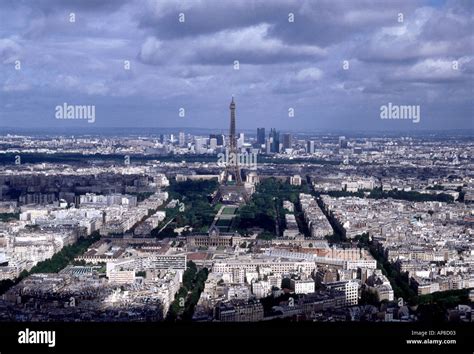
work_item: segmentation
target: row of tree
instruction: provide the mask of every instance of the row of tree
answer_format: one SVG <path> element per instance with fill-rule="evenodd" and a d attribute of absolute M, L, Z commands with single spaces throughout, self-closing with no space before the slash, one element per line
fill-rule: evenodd
<path fill-rule="evenodd" d="M 8 222 L 12 220 L 18 220 L 19 218 L 19 213 L 0 213 L 0 221 L 4 222 Z"/>
<path fill-rule="evenodd" d="M 192 226 L 196 230 L 206 231 L 211 224 L 215 215 L 215 211 L 210 202 L 210 196 L 218 187 L 218 183 L 216 179 L 212 180 L 192 181 L 177 182 L 174 180 L 171 181 L 169 189 L 170 197 L 173 199 L 178 199 L 183 206 L 185 207 L 180 209 L 175 218 L 176 227 L 182 227 L 188 225 Z"/>
<path fill-rule="evenodd" d="M 208 268 L 203 268 L 198 271 L 195 263 L 191 261 L 188 261 L 186 270 L 183 275 L 182 286 L 175 295 L 175 299 L 171 305 L 166 316 L 166 320 L 171 321 L 181 320 L 190 321 L 193 316 L 195 307 L 198 302 L 208 276 Z"/>
<path fill-rule="evenodd" d="M 285 227 L 285 212 L 283 208 L 283 201 L 288 200 L 296 205 L 299 201 L 299 192 L 309 193 L 309 189 L 306 183 L 301 186 L 294 186 L 285 181 L 281 181 L 274 178 L 268 178 L 261 181 L 252 197 L 251 201 L 246 205 L 239 208 L 238 213 L 234 221 L 234 224 L 239 232 L 244 233 L 250 228 L 257 227 L 263 228 L 264 232 L 260 238 L 267 239 L 273 238 L 276 234 L 276 222 L 281 230 Z"/>
<path fill-rule="evenodd" d="M 40 262 L 32 268 L 29 272 L 25 270 L 14 280 L 9 279 L 0 281 L 0 295 L 6 292 L 13 286 L 17 284 L 26 277 L 31 274 L 42 273 L 54 273 L 58 272 L 69 264 L 73 262 L 76 257 L 82 254 L 94 243 L 100 239 L 100 234 L 97 232 L 93 232 L 88 238 L 80 237 L 75 244 L 63 247 L 58 253 L 54 254 L 52 258 Z"/>
<path fill-rule="evenodd" d="M 385 199 L 389 198 L 403 200 L 419 202 L 434 201 L 450 203 L 454 202 L 454 198 L 450 195 L 445 193 L 433 194 L 426 193 L 422 193 L 415 191 L 406 191 L 394 189 L 395 190 L 384 191 L 380 188 L 375 188 L 369 191 L 361 190 L 354 192 L 350 192 L 345 190 L 337 191 L 328 191 L 323 194 L 327 194 L 332 197 L 355 197 L 364 198 L 368 192 L 367 197 L 373 199 Z M 320 192 L 316 194 L 322 194 Z"/>

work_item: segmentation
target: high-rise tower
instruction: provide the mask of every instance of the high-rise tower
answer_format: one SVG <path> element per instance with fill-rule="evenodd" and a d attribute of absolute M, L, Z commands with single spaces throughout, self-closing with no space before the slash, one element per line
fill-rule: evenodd
<path fill-rule="evenodd" d="M 272 128 L 269 135 L 271 142 L 271 152 L 274 153 L 279 153 L 280 151 L 280 134 L 276 129 Z"/>
<path fill-rule="evenodd" d="M 235 181 L 236 184 L 240 186 L 243 185 L 239 163 L 239 159 L 237 143 L 236 128 L 236 122 L 235 113 L 236 105 L 232 96 L 232 100 L 230 104 L 230 131 L 229 136 L 228 155 L 228 161 L 226 165 L 224 177 L 224 184 L 228 184 L 229 180 L 229 177 L 232 177 Z"/>
<path fill-rule="evenodd" d="M 257 144 L 261 144 L 259 145 L 265 144 L 265 128 L 257 128 Z"/>

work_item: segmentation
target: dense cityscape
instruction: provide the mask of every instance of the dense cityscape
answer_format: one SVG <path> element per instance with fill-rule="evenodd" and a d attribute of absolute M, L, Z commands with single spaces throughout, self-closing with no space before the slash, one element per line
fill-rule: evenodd
<path fill-rule="evenodd" d="M 460 134 L 387 136 L 285 133 L 260 127 L 255 134 L 236 133 L 235 101 L 232 97 L 229 134 L 196 135 L 191 132 L 133 136 L 29 136 L 11 133 L 1 136 L 0 271 L 1 284 L 0 319 L 4 321 L 202 321 L 239 322 L 284 319 L 291 321 L 383 321 L 394 322 L 438 321 L 473 322 L 474 275 L 473 222 L 474 179 L 472 165 L 473 140 Z"/>
<path fill-rule="evenodd" d="M 11 353 L 247 353 L 473 353 L 474 285 L 474 0 L 23 0 L 0 0 L 0 354 Z"/>

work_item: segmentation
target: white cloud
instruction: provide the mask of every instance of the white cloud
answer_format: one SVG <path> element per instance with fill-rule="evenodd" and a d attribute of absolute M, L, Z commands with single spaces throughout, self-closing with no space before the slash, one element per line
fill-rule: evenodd
<path fill-rule="evenodd" d="M 142 45 L 140 50 L 139 57 L 144 63 L 154 64 L 160 62 L 163 58 L 162 46 L 161 42 L 157 39 L 153 37 L 148 37 Z"/>
<path fill-rule="evenodd" d="M 20 58 L 19 57 L 21 50 L 21 46 L 13 40 L 9 38 L 2 38 L 4 39 L 0 39 L 0 61 L 4 64 L 8 64 L 12 63 L 16 60 Z"/>
<path fill-rule="evenodd" d="M 3 86 L 2 90 L 5 92 L 21 92 L 29 90 L 31 86 L 28 83 L 24 82 L 6 82 Z"/>
<path fill-rule="evenodd" d="M 299 71 L 296 75 L 296 79 L 299 81 L 316 81 L 321 79 L 323 75 L 323 73 L 320 69 L 313 67 L 311 68 L 306 68 Z"/>

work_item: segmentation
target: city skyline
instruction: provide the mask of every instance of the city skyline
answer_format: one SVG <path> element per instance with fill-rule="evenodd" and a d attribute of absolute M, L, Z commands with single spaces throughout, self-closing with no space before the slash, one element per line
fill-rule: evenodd
<path fill-rule="evenodd" d="M 210 11 L 209 3 L 165 1 L 155 2 L 78 2 L 17 2 L 2 1 L 1 5 L 0 58 L 2 63 L 0 99 L 1 127 L 27 126 L 31 128 L 81 129 L 115 127 L 170 128 L 177 127 L 227 129 L 227 98 L 234 95 L 239 104 L 240 130 L 251 130 L 261 127 L 274 127 L 279 130 L 330 131 L 344 130 L 411 131 L 473 128 L 474 107 L 472 103 L 473 52 L 472 3 L 467 1 L 395 1 L 387 3 L 353 2 L 312 2 L 278 1 L 271 4 L 256 2 L 213 3 Z M 96 114 L 92 125 L 86 120 L 60 120 L 55 117 L 55 108 L 64 104 L 93 106 Z M 381 119 L 381 107 L 391 105 L 417 106 L 420 114 L 419 122 Z"/>
<path fill-rule="evenodd" d="M 333 352 L 396 353 L 419 351 L 450 353 L 473 352 L 474 305 L 474 0 L 0 0 L 0 352 L 142 352 L 153 346 L 177 352 L 292 352 L 304 342 Z"/>

